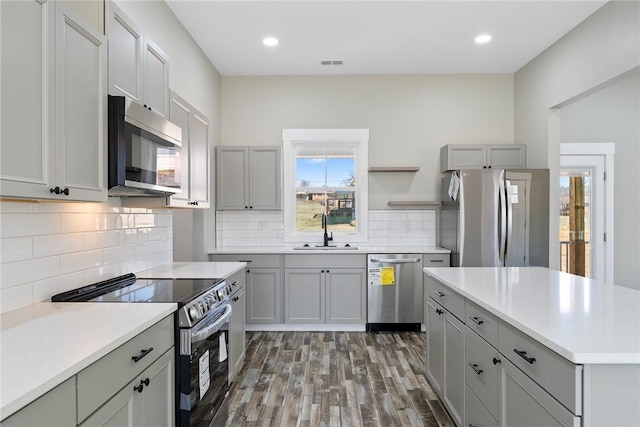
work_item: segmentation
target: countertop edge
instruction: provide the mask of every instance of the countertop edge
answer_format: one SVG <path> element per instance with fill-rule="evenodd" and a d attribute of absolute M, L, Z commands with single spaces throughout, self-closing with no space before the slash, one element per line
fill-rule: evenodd
<path fill-rule="evenodd" d="M 440 247 L 360 247 L 357 249 L 310 249 L 302 250 L 291 247 L 296 245 L 292 245 L 288 247 L 235 247 L 221 248 L 209 251 L 207 255 L 244 254 L 271 254 L 284 255 L 295 254 L 299 255 L 310 254 L 361 254 L 363 255 L 376 253 L 380 254 L 389 253 L 409 253 L 432 254 L 450 254 L 451 250 Z"/>

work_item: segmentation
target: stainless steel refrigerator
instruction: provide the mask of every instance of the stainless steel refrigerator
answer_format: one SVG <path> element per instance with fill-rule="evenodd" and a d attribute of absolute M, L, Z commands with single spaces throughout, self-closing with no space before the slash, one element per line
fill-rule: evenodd
<path fill-rule="evenodd" d="M 442 179 L 442 204 L 440 220 L 441 246 L 451 250 L 451 265 L 468 267 L 479 266 L 549 266 L 549 169 L 510 170 L 498 169 L 482 169 L 480 170 L 460 170 L 448 175 Z"/>

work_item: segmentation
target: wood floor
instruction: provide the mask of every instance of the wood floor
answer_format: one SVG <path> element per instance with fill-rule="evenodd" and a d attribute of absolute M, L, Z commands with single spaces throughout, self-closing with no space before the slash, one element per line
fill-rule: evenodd
<path fill-rule="evenodd" d="M 247 332 L 248 343 L 244 365 L 232 385 L 230 393 L 230 412 L 227 426 L 444 426 L 453 425 L 425 379 L 425 334 L 413 332 L 390 333 L 344 332 Z"/>

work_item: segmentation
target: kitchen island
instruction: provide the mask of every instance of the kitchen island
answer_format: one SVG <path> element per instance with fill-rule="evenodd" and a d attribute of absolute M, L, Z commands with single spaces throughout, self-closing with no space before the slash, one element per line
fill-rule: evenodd
<path fill-rule="evenodd" d="M 640 426 L 640 295 L 639 291 L 538 267 L 469 268 L 425 268 L 425 308 L 428 326 L 427 367 L 429 379 L 457 423 L 511 426 L 524 422 L 530 425 L 613 426 Z"/>

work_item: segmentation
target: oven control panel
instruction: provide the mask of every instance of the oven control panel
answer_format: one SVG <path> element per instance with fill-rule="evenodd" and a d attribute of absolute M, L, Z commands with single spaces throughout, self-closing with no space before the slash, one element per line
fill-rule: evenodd
<path fill-rule="evenodd" d="M 200 295 L 182 307 L 179 312 L 179 321 L 180 327 L 191 327 L 195 325 L 204 318 L 211 312 L 226 302 L 229 296 L 226 282 L 222 280 L 217 283 L 211 288 Z"/>

